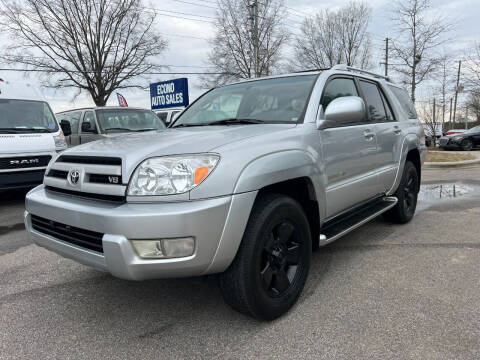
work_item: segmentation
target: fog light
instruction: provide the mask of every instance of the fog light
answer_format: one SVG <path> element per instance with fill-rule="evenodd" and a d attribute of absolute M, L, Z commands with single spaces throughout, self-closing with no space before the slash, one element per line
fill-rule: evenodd
<path fill-rule="evenodd" d="M 191 256 L 194 252 L 194 239 L 190 237 L 191 238 L 186 238 L 168 239 L 162 240 L 163 249 L 166 256 L 171 258 Z"/>
<path fill-rule="evenodd" d="M 191 236 L 187 238 L 161 239 L 162 240 L 131 240 L 132 245 L 139 256 L 143 258 L 174 258 L 191 256 L 194 252 L 194 240 Z"/>

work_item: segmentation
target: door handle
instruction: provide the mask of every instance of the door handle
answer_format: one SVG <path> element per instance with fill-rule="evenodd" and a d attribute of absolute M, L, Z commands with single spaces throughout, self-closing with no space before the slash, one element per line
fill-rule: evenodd
<path fill-rule="evenodd" d="M 365 130 L 363 134 L 364 134 L 364 136 L 367 140 L 368 141 L 372 140 L 375 136 L 375 133 L 368 129 L 366 130 Z"/>
<path fill-rule="evenodd" d="M 394 130 L 393 130 L 396 135 L 397 133 L 397 135 L 401 133 L 402 131 L 402 129 L 398 126 L 394 126 Z"/>

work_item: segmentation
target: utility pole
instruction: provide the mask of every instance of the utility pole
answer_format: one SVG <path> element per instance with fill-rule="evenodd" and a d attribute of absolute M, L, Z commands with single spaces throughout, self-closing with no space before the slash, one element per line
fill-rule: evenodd
<path fill-rule="evenodd" d="M 453 98 L 450 98 L 450 103 L 449 120 L 449 130 L 450 130 L 454 129 L 452 127 L 452 110 L 453 102 Z"/>
<path fill-rule="evenodd" d="M 254 0 L 249 6 L 250 18 L 252 29 L 252 40 L 254 51 L 253 57 L 254 59 L 254 77 L 260 77 L 259 70 L 259 49 L 258 18 L 258 0 Z"/>
<path fill-rule="evenodd" d="M 385 40 L 386 44 L 385 51 L 385 76 L 388 76 L 388 69 L 389 63 L 388 65 L 389 59 L 389 39 L 388 36 Z"/>
<path fill-rule="evenodd" d="M 433 102 L 433 132 L 432 137 L 434 148 L 436 145 L 437 127 L 436 118 L 436 100 L 434 97 Z"/>
<path fill-rule="evenodd" d="M 453 123 L 455 123 L 456 113 L 457 105 L 457 101 L 459 89 L 459 81 L 461 69 L 461 59 L 459 62 L 457 77 L 455 93 L 454 107 L 453 114 Z"/>

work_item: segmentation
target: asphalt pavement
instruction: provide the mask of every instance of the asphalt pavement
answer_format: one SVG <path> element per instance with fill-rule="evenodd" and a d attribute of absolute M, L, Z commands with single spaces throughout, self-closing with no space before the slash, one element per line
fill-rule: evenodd
<path fill-rule="evenodd" d="M 288 314 L 273 322 L 260 322 L 234 312 L 223 302 L 214 277 L 132 282 L 121 280 L 63 258 L 30 243 L 22 224 L 24 191 L 1 195 L 0 206 L 0 359 L 211 359 L 215 358 L 290 359 L 480 359 L 480 220 L 480 165 L 464 169 L 424 169 L 422 195 L 414 221 L 403 226 L 393 225 L 377 219 L 314 254 L 309 278 L 299 302 Z"/>

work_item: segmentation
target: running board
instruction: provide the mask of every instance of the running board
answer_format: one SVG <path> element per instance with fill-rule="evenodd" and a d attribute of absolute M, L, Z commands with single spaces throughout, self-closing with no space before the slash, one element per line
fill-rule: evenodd
<path fill-rule="evenodd" d="M 324 246 L 338 239 L 353 230 L 361 226 L 387 211 L 396 205 L 399 200 L 395 197 L 383 197 L 377 201 L 346 215 L 341 216 L 339 219 L 334 219 L 325 225 L 319 238 L 319 245 Z"/>

